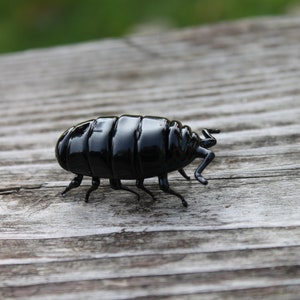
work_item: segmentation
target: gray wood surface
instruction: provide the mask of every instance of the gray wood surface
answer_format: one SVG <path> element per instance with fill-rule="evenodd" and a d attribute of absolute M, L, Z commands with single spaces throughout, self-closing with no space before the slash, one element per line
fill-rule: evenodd
<path fill-rule="evenodd" d="M 300 18 L 269 18 L 248 20 L 170 32 L 158 35 L 131 37 L 4 55 L 0 57 L 0 272 L 0 298 L 43 299 L 299 299 L 300 291 L 300 150 L 300 85 Z M 105 179 L 87 204 L 83 200 L 91 179 L 85 179 L 81 187 L 62 198 L 59 194 L 73 176 L 60 168 L 55 159 L 54 148 L 56 141 L 63 130 L 81 121 L 103 115 L 119 115 L 125 113 L 148 115 L 158 115 L 180 120 L 198 133 L 204 127 L 221 129 L 214 151 L 217 157 L 204 173 L 209 181 L 209 186 L 202 186 L 196 180 L 186 181 L 176 172 L 169 175 L 170 185 L 185 196 L 190 206 L 184 209 L 179 200 L 159 190 L 156 177 L 146 180 L 146 186 L 156 194 L 155 203 L 144 193 L 139 203 L 131 193 L 112 191 Z M 194 161 L 186 170 L 191 176 L 200 161 Z M 135 188 L 131 180 L 126 185 Z"/>

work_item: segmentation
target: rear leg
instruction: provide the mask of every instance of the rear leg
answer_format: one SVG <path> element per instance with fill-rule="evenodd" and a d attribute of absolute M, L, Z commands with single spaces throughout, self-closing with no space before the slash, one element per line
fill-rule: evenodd
<path fill-rule="evenodd" d="M 97 190 L 100 184 L 100 179 L 97 177 L 93 177 L 92 180 L 92 185 L 88 190 L 86 193 L 85 200 L 85 202 L 88 202 L 90 194 L 95 190 Z"/>
<path fill-rule="evenodd" d="M 136 185 L 137 187 L 145 192 L 151 196 L 154 201 L 155 199 L 154 194 L 148 189 L 145 187 L 143 183 L 144 183 L 144 179 L 137 179 L 136 181 Z"/>
<path fill-rule="evenodd" d="M 65 196 L 65 194 L 69 191 L 74 188 L 77 188 L 81 184 L 83 177 L 83 175 L 78 175 L 73 178 L 73 179 L 70 183 L 61 194 L 63 195 L 61 196 Z"/>
<path fill-rule="evenodd" d="M 186 206 L 187 208 L 188 204 L 184 198 L 184 197 L 170 188 L 169 185 L 168 181 L 167 174 L 163 175 L 158 177 L 159 181 L 159 185 L 160 189 L 164 191 L 166 193 L 171 194 L 177 196 L 180 200 L 181 198 L 182 204 L 185 208 Z"/>
<path fill-rule="evenodd" d="M 138 200 L 140 200 L 140 195 L 136 192 L 132 190 L 127 187 L 122 185 L 121 181 L 118 179 L 110 179 L 109 182 L 110 180 L 110 185 L 112 189 L 119 190 L 124 190 L 130 192 L 134 194 L 138 197 Z"/>

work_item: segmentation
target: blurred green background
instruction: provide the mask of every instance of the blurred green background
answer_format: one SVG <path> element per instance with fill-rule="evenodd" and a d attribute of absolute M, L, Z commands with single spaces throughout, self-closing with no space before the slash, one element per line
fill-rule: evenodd
<path fill-rule="evenodd" d="M 62 44 L 66 44 L 109 37 L 118 37 L 133 33 L 142 33 L 196 25 L 254 16 L 293 14 L 299 14 L 300 0 L 166 0 L 34 0 L 0 0 L 0 53 L 15 51 L 39 47 L 45 47 Z"/>

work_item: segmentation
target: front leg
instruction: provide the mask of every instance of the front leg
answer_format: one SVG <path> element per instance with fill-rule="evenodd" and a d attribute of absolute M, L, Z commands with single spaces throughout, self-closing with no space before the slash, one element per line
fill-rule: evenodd
<path fill-rule="evenodd" d="M 200 146 L 206 148 L 206 149 L 211 147 L 215 145 L 217 142 L 217 141 L 212 135 L 212 133 L 220 133 L 220 130 L 218 129 L 203 129 L 202 132 L 205 138 L 206 139 L 202 139 L 200 143 Z"/>
<path fill-rule="evenodd" d="M 199 146 L 196 151 L 198 157 L 204 158 L 204 159 L 200 165 L 199 165 L 194 174 L 196 179 L 201 183 L 205 185 L 207 185 L 208 182 L 202 175 L 203 170 L 208 166 L 210 162 L 214 159 L 215 155 L 212 151 L 206 149 Z"/>

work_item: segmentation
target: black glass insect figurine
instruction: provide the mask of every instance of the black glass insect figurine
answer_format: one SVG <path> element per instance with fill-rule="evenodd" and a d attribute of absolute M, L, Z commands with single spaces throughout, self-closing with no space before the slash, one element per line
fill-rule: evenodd
<path fill-rule="evenodd" d="M 77 175 L 74 178 L 61 194 L 64 195 L 70 190 L 79 186 L 84 176 L 92 176 L 92 184 L 86 193 L 85 200 L 87 202 L 92 191 L 96 190 L 100 183 L 100 178 L 108 178 L 113 189 L 124 190 L 134 193 L 139 197 L 138 193 L 121 184 L 121 180 L 136 180 L 136 186 L 154 198 L 153 193 L 144 186 L 144 179 L 157 176 L 161 190 L 165 192 L 176 196 L 181 199 L 183 206 L 187 207 L 187 203 L 183 196 L 169 187 L 167 174 L 177 170 L 185 179 L 190 180 L 183 168 L 189 164 L 196 158 L 204 158 L 195 172 L 195 178 L 201 183 L 206 185 L 207 181 L 202 175 L 203 171 L 216 155 L 208 149 L 216 144 L 216 140 L 211 134 L 221 132 L 216 129 L 202 129 L 204 138 L 200 138 L 196 133 L 192 132 L 189 126 L 185 126 L 175 120 L 171 121 L 161 117 L 130 115 L 123 115 L 119 117 L 101 117 L 81 123 L 65 131 L 58 140 L 55 151 L 57 160 L 62 168 Z"/>

